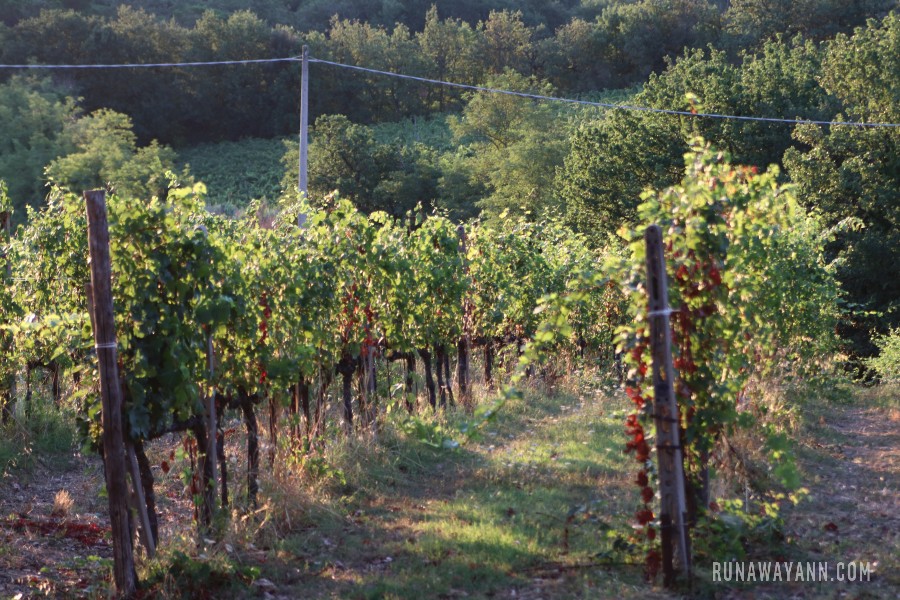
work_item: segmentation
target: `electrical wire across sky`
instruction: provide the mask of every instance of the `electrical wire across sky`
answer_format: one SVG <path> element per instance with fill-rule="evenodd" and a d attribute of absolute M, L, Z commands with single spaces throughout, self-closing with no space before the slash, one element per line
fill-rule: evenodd
<path fill-rule="evenodd" d="M 804 124 L 811 125 L 862 127 L 869 128 L 900 128 L 900 123 L 813 120 L 809 119 L 722 114 L 658 108 L 646 106 L 608 103 L 545 95 L 447 81 L 370 68 L 309 57 L 308 62 L 383 76 L 485 93 L 500 94 L 541 101 L 564 103 L 608 109 L 673 115 L 698 118 L 789 124 L 798 125 Z M 302 58 L 297 56 L 279 58 L 191 62 L 99 64 L 0 64 L 0 69 L 35 70 L 117 69 L 200 67 L 292 62 L 301 62 Z"/>

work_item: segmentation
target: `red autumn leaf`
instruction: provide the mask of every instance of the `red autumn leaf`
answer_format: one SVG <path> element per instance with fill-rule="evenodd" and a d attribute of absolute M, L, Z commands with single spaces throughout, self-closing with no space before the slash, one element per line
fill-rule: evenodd
<path fill-rule="evenodd" d="M 635 517 L 637 521 L 640 525 L 645 525 L 653 520 L 653 512 L 649 509 L 645 508 L 636 512 Z"/>
<path fill-rule="evenodd" d="M 640 462 L 646 461 L 649 457 L 650 451 L 648 444 L 644 441 L 640 441 L 636 446 L 636 459 Z"/>
<path fill-rule="evenodd" d="M 650 487 L 646 486 L 642 488 L 641 495 L 644 502 L 647 503 L 651 502 L 654 496 L 653 490 Z"/>
<path fill-rule="evenodd" d="M 163 460 L 160 465 L 162 470 L 164 474 L 165 474 L 169 473 L 170 467 L 169 463 L 165 460 Z"/>
<path fill-rule="evenodd" d="M 645 559 L 645 575 L 649 581 L 655 578 L 659 571 L 661 566 L 661 557 L 658 551 L 654 550 L 649 550 Z"/>
<path fill-rule="evenodd" d="M 834 532 L 836 533 L 838 531 L 838 527 L 835 523 L 831 522 L 829 522 L 823 526 L 825 531 Z"/>

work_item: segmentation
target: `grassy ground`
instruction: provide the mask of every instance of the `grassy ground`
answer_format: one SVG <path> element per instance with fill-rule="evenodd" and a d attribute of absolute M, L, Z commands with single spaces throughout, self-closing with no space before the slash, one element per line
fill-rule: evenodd
<path fill-rule="evenodd" d="M 454 452 L 435 450 L 407 438 L 385 432 L 375 450 L 368 442 L 348 441 L 338 462 L 348 480 L 342 495 L 332 497 L 304 527 L 285 536 L 278 544 L 279 561 L 263 571 L 277 578 L 279 568 L 296 568 L 297 581 L 281 593 L 340 598 L 485 597 L 560 597 L 591 596 L 599 588 L 616 597 L 640 596 L 638 567 L 597 568 L 597 553 L 610 548 L 606 530 L 627 525 L 619 515 L 631 514 L 627 477 L 621 447 L 619 418 L 608 413 L 609 402 L 534 394 L 520 405 L 510 407 L 479 441 Z"/>
<path fill-rule="evenodd" d="M 238 505 L 219 540 L 197 539 L 191 520 L 191 504 L 179 475 L 189 461 L 179 453 L 165 475 L 159 466 L 178 448 L 176 439 L 161 440 L 150 450 L 157 481 L 163 542 L 160 555 L 152 561 L 140 560 L 139 575 L 153 586 L 149 597 L 172 598 L 213 597 L 316 598 L 663 598 L 679 596 L 729 598 L 896 598 L 900 589 L 897 558 L 900 554 L 900 437 L 896 390 L 814 390 L 781 414 L 797 420 L 789 429 L 797 442 L 799 465 L 810 495 L 800 505 L 783 509 L 784 523 L 768 538 L 743 533 L 748 559 L 830 562 L 833 575 L 836 562 L 865 561 L 874 567 L 868 582 L 714 583 L 711 562 L 723 540 L 697 539 L 697 576 L 692 587 L 672 594 L 643 581 L 639 556 L 613 549 L 616 539 L 628 531 L 636 503 L 632 459 L 622 454 L 625 401 L 613 388 L 598 388 L 586 380 L 574 380 L 552 394 L 543 389 L 531 389 L 522 401 L 505 407 L 480 438 L 454 451 L 434 449 L 407 435 L 390 422 L 378 433 L 343 438 L 302 470 L 280 459 L 276 473 L 264 468 L 260 506 L 252 509 Z M 109 547 L 86 546 L 63 535 L 16 529 L 8 518 L 0 527 L 0 596 L 104 597 L 109 569 Z M 8 470 L 0 490 L 0 516 L 16 516 L 26 509 L 37 520 L 55 511 L 54 496 L 62 488 L 72 490 L 74 504 L 66 510 L 73 521 L 104 517 L 96 459 L 81 457 L 59 470 L 52 455 L 29 471 Z M 232 434 L 231 488 L 240 480 L 240 434 Z M 443 424 L 451 431 L 464 415 L 451 411 Z"/>

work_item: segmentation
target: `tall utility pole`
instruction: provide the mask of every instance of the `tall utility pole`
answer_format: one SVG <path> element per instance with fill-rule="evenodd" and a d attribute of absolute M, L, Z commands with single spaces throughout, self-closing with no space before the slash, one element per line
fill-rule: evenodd
<path fill-rule="evenodd" d="M 307 180 L 308 134 L 308 46 L 304 45 L 302 49 L 301 97 L 301 114 L 299 152 L 299 191 L 305 195 L 308 191 Z"/>
<path fill-rule="evenodd" d="M 301 96 L 301 119 L 299 149 L 299 192 L 304 196 L 308 196 L 307 172 L 308 154 L 308 51 L 308 46 L 304 45 L 302 49 Z M 298 226 L 302 227 L 306 221 L 306 214 L 301 212 L 298 216 Z"/>

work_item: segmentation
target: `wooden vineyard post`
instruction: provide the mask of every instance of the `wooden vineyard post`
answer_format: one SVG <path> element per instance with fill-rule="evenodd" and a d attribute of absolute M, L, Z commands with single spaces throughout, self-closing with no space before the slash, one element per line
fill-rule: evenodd
<path fill-rule="evenodd" d="M 207 363 L 210 381 L 206 402 L 207 416 L 207 438 L 206 459 L 207 471 L 210 476 L 207 489 L 203 490 L 208 513 L 212 516 L 215 512 L 217 494 L 216 490 L 217 484 L 217 433 L 218 427 L 217 422 L 215 389 L 213 383 L 215 370 L 214 363 L 213 335 L 207 335 Z"/>
<path fill-rule="evenodd" d="M 674 392 L 674 371 L 672 362 L 667 283 L 661 229 L 655 225 L 646 228 L 645 236 L 648 279 L 650 342 L 651 349 L 654 397 L 654 416 L 656 427 L 656 437 L 660 498 L 660 531 L 662 551 L 662 564 L 665 586 L 672 587 L 675 577 L 675 569 L 673 563 L 673 550 L 677 551 L 680 568 L 686 577 L 690 577 L 691 568 L 686 523 L 686 507 L 683 456 L 680 438 L 679 413 Z"/>
<path fill-rule="evenodd" d="M 10 239 L 11 217 L 11 212 L 4 211 L 0 213 L 0 234 L 4 248 L 4 252 L 1 256 L 6 264 L 3 274 L 5 278 L 4 284 L 8 286 L 12 284 L 12 264 L 6 259 L 5 248 L 9 243 Z M 0 400 L 3 404 L 0 410 L 2 423 L 6 423 L 11 419 L 13 412 L 16 399 L 16 375 L 14 371 L 10 375 L 7 383 L 6 398 Z M 13 339 L 11 334 L 7 333 L 10 346 L 9 350 L 12 350 Z"/>
<path fill-rule="evenodd" d="M 94 337 L 99 366 L 102 413 L 104 464 L 112 534 L 115 583 L 119 596 L 130 597 L 135 593 L 136 579 L 128 518 L 128 493 L 125 476 L 127 470 L 122 425 L 122 392 L 120 386 L 117 359 L 117 348 L 111 286 L 111 270 L 108 226 L 104 190 L 84 191 L 87 213 L 89 257 L 93 299 Z"/>
<path fill-rule="evenodd" d="M 145 497 L 140 474 L 140 470 L 133 444 L 129 441 L 126 445 L 126 450 L 129 470 L 133 486 L 136 509 L 141 525 L 141 539 L 146 549 L 148 558 L 152 559 L 155 555 L 156 545 L 147 507 L 146 497 Z"/>
<path fill-rule="evenodd" d="M 463 301 L 463 323 L 462 334 L 458 341 L 458 353 L 457 378 L 459 393 L 459 398 L 462 405 L 468 407 L 470 403 L 469 378 L 469 360 L 471 317 L 472 309 L 467 295 Z M 467 238 L 464 226 L 460 224 L 457 229 L 459 240 L 459 249 L 462 257 L 464 273 L 468 273 L 467 248 Z"/>
<path fill-rule="evenodd" d="M 129 440 L 125 442 L 126 457 L 133 486 L 134 498 L 136 505 L 136 509 L 141 526 L 141 538 L 147 551 L 148 558 L 154 558 L 156 542 L 150 522 L 148 509 L 138 462 L 133 443 Z M 89 282 L 85 286 L 85 293 L 92 332 L 96 330 L 96 323 L 94 309 L 93 285 Z"/>

